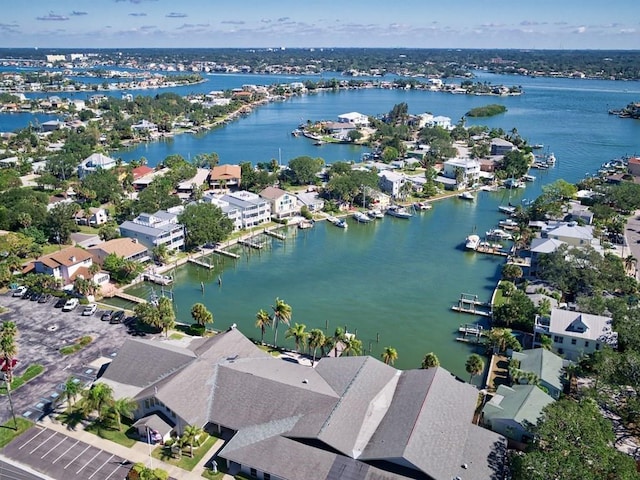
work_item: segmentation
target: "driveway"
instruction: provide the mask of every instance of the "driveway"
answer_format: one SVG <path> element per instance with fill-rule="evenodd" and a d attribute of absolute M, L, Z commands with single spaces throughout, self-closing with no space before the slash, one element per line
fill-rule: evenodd
<path fill-rule="evenodd" d="M 103 311 L 99 310 L 92 316 L 81 316 L 81 306 L 68 313 L 54 307 L 56 298 L 44 304 L 7 295 L 0 295 L 0 306 L 9 310 L 0 315 L 0 321 L 12 321 L 16 323 L 19 333 L 17 340 L 18 346 L 18 361 L 15 374 L 20 375 L 26 367 L 32 364 L 42 364 L 45 368 L 45 372 L 13 392 L 12 397 L 16 416 L 23 416 L 35 421 L 48 411 L 51 405 L 62 393 L 62 387 L 69 377 L 74 376 L 81 384 L 90 385 L 100 372 L 100 368 L 113 358 L 124 341 L 131 336 L 124 324 L 110 324 L 99 319 Z M 82 336 L 92 336 L 93 342 L 75 354 L 63 356 L 59 351 L 63 346 L 71 345 Z M 7 396 L 0 396 L 0 425 L 10 418 L 9 404 Z"/>

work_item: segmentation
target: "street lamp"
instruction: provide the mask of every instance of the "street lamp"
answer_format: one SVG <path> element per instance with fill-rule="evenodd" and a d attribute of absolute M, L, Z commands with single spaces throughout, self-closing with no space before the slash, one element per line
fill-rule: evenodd
<path fill-rule="evenodd" d="M 7 375 L 7 371 L 4 369 L 8 367 L 5 361 L 5 365 L 3 368 L 3 379 L 5 383 L 7 391 L 7 395 L 9 402 L 9 406 L 12 417 L 14 421 L 14 430 L 18 429 L 17 423 L 17 419 L 16 419 L 12 400 L 11 393 L 11 386 L 9 381 L 8 380 Z"/>

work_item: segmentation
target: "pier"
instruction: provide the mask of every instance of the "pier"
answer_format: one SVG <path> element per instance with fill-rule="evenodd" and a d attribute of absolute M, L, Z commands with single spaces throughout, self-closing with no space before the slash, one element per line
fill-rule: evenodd
<path fill-rule="evenodd" d="M 229 257 L 234 259 L 238 259 L 240 256 L 232 252 L 230 252 L 220 249 L 214 249 L 213 252 L 218 254 L 221 255 Z"/>
<path fill-rule="evenodd" d="M 198 258 L 189 258 L 188 261 L 189 262 L 208 269 L 209 270 L 213 270 L 215 267 L 215 265 L 209 263 L 202 260 Z"/>
<path fill-rule="evenodd" d="M 241 245 L 256 249 L 258 249 L 258 250 L 263 248 L 263 244 L 251 241 L 252 240 L 248 239 L 246 240 L 238 240 L 238 243 Z"/>
<path fill-rule="evenodd" d="M 477 295 L 462 293 L 457 305 L 452 306 L 452 310 L 460 313 L 464 313 L 487 317 L 492 317 L 491 306 L 490 302 L 485 302 L 479 301 Z"/>
<path fill-rule="evenodd" d="M 463 324 L 459 327 L 458 332 L 462 334 L 462 337 L 457 337 L 456 340 L 457 341 L 465 343 L 480 343 L 481 338 L 484 334 L 484 330 L 482 326 L 475 324 Z"/>
<path fill-rule="evenodd" d="M 497 248 L 490 245 L 479 245 L 476 249 L 475 251 L 481 253 L 500 256 L 507 257 L 509 254 L 509 252 L 502 250 L 502 246 L 501 248 Z"/>
<path fill-rule="evenodd" d="M 273 230 L 266 230 L 263 232 L 267 235 L 283 241 L 286 240 L 286 236 Z"/>
<path fill-rule="evenodd" d="M 111 296 L 113 297 L 117 297 L 137 304 L 144 303 L 148 303 L 143 299 L 120 291 L 115 291 Z"/>

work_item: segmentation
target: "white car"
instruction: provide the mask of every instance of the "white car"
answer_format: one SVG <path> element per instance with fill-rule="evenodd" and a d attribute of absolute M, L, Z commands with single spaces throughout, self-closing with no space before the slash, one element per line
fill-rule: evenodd
<path fill-rule="evenodd" d="M 97 309 L 97 305 L 95 304 L 87 304 L 82 311 L 82 315 L 85 316 L 89 316 L 93 315 L 96 311 Z"/>
<path fill-rule="evenodd" d="M 75 298 L 71 298 L 66 302 L 62 309 L 64 311 L 69 311 L 73 310 L 79 305 L 79 301 Z"/>
<path fill-rule="evenodd" d="M 26 286 L 18 286 L 17 288 L 13 290 L 12 296 L 15 297 L 22 297 L 26 292 L 28 290 Z"/>

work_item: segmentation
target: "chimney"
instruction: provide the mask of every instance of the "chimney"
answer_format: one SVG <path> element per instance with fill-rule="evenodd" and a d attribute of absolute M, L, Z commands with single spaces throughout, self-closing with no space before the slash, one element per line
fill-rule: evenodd
<path fill-rule="evenodd" d="M 133 237 L 132 241 L 135 245 L 136 244 L 138 243 L 138 239 L 134 238 Z"/>
<path fill-rule="evenodd" d="M 73 263 L 76 261 L 76 257 L 74 256 L 72 256 L 68 259 Z"/>

